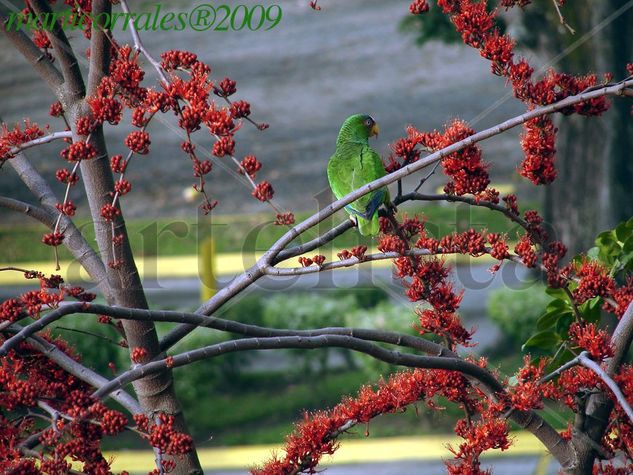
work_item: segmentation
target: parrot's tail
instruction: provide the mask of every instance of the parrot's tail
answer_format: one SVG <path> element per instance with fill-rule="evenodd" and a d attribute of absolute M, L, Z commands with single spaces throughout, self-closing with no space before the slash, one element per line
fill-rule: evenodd
<path fill-rule="evenodd" d="M 375 213 L 370 220 L 357 216 L 358 228 L 361 235 L 366 236 L 374 236 L 378 234 L 379 230 L 379 226 L 378 213 Z"/>

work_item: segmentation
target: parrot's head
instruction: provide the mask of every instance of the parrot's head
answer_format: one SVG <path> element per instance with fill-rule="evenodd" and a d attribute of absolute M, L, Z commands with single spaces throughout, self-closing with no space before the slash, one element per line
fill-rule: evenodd
<path fill-rule="evenodd" d="M 362 114 L 357 114 L 349 117 L 345 120 L 340 130 L 337 142 L 367 142 L 368 139 L 373 136 L 377 136 L 380 130 L 378 125 L 370 115 Z"/>

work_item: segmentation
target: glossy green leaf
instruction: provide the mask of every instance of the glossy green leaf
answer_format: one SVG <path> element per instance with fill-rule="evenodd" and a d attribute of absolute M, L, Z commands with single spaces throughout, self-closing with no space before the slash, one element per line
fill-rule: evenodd
<path fill-rule="evenodd" d="M 546 350 L 551 349 L 560 342 L 560 338 L 558 334 L 554 332 L 550 331 L 542 331 L 535 334 L 526 341 L 522 348 L 524 350 L 527 348 L 535 348 L 542 349 Z"/>
<path fill-rule="evenodd" d="M 594 323 L 599 322 L 601 315 L 601 299 L 599 296 L 588 300 L 579 306 L 579 310 L 584 320 Z"/>
<path fill-rule="evenodd" d="M 546 330 L 552 327 L 557 323 L 558 319 L 567 314 L 571 314 L 571 310 L 556 309 L 547 312 L 540 317 L 537 321 L 537 330 L 541 331 Z"/>

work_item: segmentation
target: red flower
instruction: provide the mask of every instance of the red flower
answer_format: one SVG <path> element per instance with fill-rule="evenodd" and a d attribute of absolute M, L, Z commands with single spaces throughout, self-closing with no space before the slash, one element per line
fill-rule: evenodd
<path fill-rule="evenodd" d="M 263 202 L 268 201 L 273 198 L 274 191 L 272 187 L 269 182 L 265 181 L 259 183 L 253 191 L 252 194 L 254 197 Z"/>
<path fill-rule="evenodd" d="M 114 220 L 117 216 L 119 216 L 121 212 L 120 212 L 119 208 L 109 203 L 107 203 L 103 205 L 101 209 L 100 214 L 106 221 L 110 221 Z"/>
<path fill-rule="evenodd" d="M 231 156 L 233 154 L 235 146 L 235 142 L 232 136 L 224 136 L 217 140 L 214 144 L 212 150 L 213 155 L 217 157 L 223 157 L 227 155 Z"/>
<path fill-rule="evenodd" d="M 138 154 L 143 155 L 149 153 L 149 145 L 151 144 L 150 137 L 148 133 L 144 131 L 133 131 L 127 136 L 125 140 L 125 144 L 129 149 Z"/>
<path fill-rule="evenodd" d="M 428 11 L 429 10 L 429 6 L 426 0 L 415 0 L 410 4 L 409 9 L 410 13 L 416 15 L 424 13 Z"/>
<path fill-rule="evenodd" d="M 132 361 L 137 364 L 141 363 L 147 358 L 148 354 L 147 350 L 145 348 L 139 347 L 135 347 L 132 351 L 130 355 Z"/>
<path fill-rule="evenodd" d="M 601 361 L 614 355 L 613 348 L 610 343 L 610 337 L 605 331 L 597 329 L 595 324 L 583 322 L 583 323 L 573 322 L 569 329 L 569 335 L 572 341 L 579 347 L 587 351 L 595 361 Z"/>
<path fill-rule="evenodd" d="M 556 177 L 557 173 L 554 167 L 555 153 L 555 135 L 557 130 L 549 117 L 545 116 L 538 118 L 529 120 L 524 125 L 525 132 L 521 140 L 521 145 L 525 155 L 525 159 L 521 162 L 520 174 L 529 179 L 536 185 L 551 183 Z"/>
<path fill-rule="evenodd" d="M 232 117 L 237 119 L 247 117 L 251 114 L 250 108 L 250 104 L 247 102 L 242 100 L 231 103 L 230 112 Z"/>
<path fill-rule="evenodd" d="M 47 245 L 55 247 L 60 245 L 62 242 L 64 238 L 64 234 L 63 234 L 59 232 L 52 232 L 44 235 L 42 239 L 42 242 Z"/>
<path fill-rule="evenodd" d="M 236 81 L 232 80 L 227 77 L 222 80 L 214 91 L 218 95 L 224 97 L 228 97 L 236 92 Z"/>
<path fill-rule="evenodd" d="M 295 218 L 293 213 L 289 212 L 287 213 L 278 213 L 276 217 L 276 219 L 274 223 L 276 225 L 291 225 L 295 223 Z"/>
<path fill-rule="evenodd" d="M 87 160 L 96 157 L 97 152 L 93 145 L 84 141 L 79 141 L 71 144 L 70 146 L 60 152 L 62 157 L 70 162 L 76 162 L 82 160 Z"/>
<path fill-rule="evenodd" d="M 244 157 L 240 163 L 240 167 L 239 172 L 243 174 L 244 170 L 252 179 L 255 176 L 256 172 L 261 169 L 262 165 L 257 159 L 254 155 L 249 155 Z"/>

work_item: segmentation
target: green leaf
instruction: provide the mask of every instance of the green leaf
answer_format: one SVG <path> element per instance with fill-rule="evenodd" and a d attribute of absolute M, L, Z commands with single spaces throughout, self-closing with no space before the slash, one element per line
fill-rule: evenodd
<path fill-rule="evenodd" d="M 557 299 L 565 300 L 567 297 L 565 291 L 561 288 L 551 288 L 547 287 L 545 291 L 547 294 Z"/>
<path fill-rule="evenodd" d="M 559 318 L 556 324 L 556 333 L 563 339 L 568 339 L 568 334 L 569 328 L 571 324 L 574 320 L 573 314 L 567 314 Z"/>
<path fill-rule="evenodd" d="M 621 264 L 624 269 L 630 270 L 633 266 L 633 251 L 632 251 L 622 257 L 621 258 Z"/>
<path fill-rule="evenodd" d="M 633 236 L 629 236 L 624 242 L 622 246 L 622 251 L 626 253 L 633 251 Z"/>
<path fill-rule="evenodd" d="M 587 256 L 588 257 L 593 260 L 598 260 L 599 258 L 599 248 L 594 246 L 588 250 L 586 254 Z"/>
<path fill-rule="evenodd" d="M 566 300 L 567 298 L 566 294 L 563 290 L 564 298 L 558 298 L 553 300 L 549 302 L 546 308 L 546 312 L 550 312 L 556 310 L 563 311 L 567 309 L 571 309 L 571 305 L 569 301 Z"/>
<path fill-rule="evenodd" d="M 608 247 L 616 243 L 616 239 L 614 235 L 613 231 L 605 231 L 597 235 L 595 241 L 596 245 L 601 248 L 606 246 Z"/>
<path fill-rule="evenodd" d="M 594 323 L 599 322 L 601 315 L 601 311 L 600 307 L 601 303 L 601 298 L 598 296 L 584 302 L 584 303 L 579 306 L 579 310 L 584 320 Z"/>
<path fill-rule="evenodd" d="M 535 334 L 528 339 L 522 347 L 521 349 L 525 351 L 526 348 L 535 348 L 547 350 L 552 348 L 560 342 L 560 338 L 558 334 L 554 332 L 550 331 L 542 331 Z"/>
<path fill-rule="evenodd" d="M 627 227 L 627 223 L 626 222 L 622 222 L 615 227 L 614 233 L 619 242 L 624 242 L 628 239 L 627 238 L 631 236 L 631 229 Z"/>
<path fill-rule="evenodd" d="M 557 323 L 558 319 L 567 314 L 571 315 L 571 311 L 564 310 L 558 309 L 554 309 L 547 312 L 540 317 L 537 321 L 537 330 L 541 331 L 546 330 L 552 327 Z"/>

